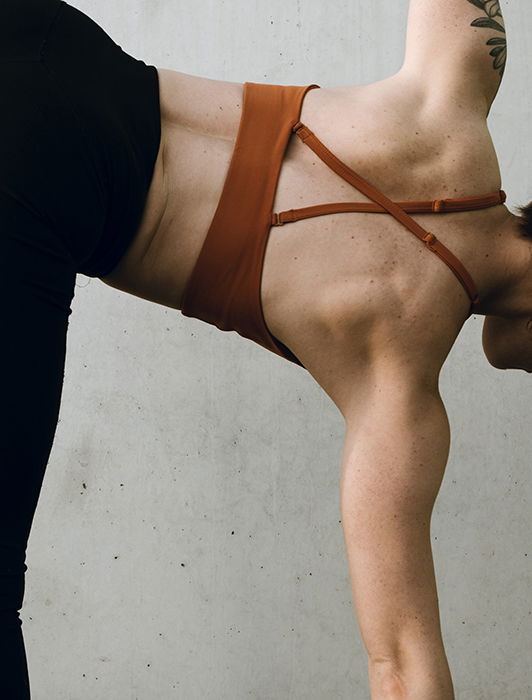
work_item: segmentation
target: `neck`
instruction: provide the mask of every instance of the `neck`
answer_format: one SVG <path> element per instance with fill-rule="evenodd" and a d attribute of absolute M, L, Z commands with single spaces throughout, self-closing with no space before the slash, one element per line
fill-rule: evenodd
<path fill-rule="evenodd" d="M 495 222 L 489 233 L 490 241 L 478 282 L 481 301 L 474 311 L 478 314 L 511 317 L 521 316 L 529 314 L 532 308 L 532 240 L 524 237 L 518 226 L 519 217 L 512 213 L 503 205 Z"/>

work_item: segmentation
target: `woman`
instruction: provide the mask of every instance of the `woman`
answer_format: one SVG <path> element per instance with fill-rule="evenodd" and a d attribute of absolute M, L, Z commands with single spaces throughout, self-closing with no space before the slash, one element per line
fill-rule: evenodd
<path fill-rule="evenodd" d="M 346 423 L 341 485 L 342 518 L 355 607 L 367 652 L 372 698 L 453 699 L 452 681 L 442 641 L 430 538 L 430 519 L 449 453 L 449 426 L 438 388 L 439 371 L 470 312 L 485 314 L 484 348 L 492 365 L 532 370 L 531 209 L 516 217 L 505 207 L 497 158 L 485 121 L 504 72 L 506 43 L 499 3 L 493 0 L 411 0 L 405 60 L 397 74 L 374 84 L 343 87 L 245 85 L 201 78 L 150 66 L 125 54 L 95 22 L 63 0 L 3 0 L 0 9 L 0 63 L 4 96 L 0 192 L 4 253 L 2 257 L 4 364 L 7 369 L 1 490 L 1 619 L 3 698 L 29 698 L 29 685 L 18 610 L 23 600 L 26 544 L 56 426 L 62 385 L 66 335 L 76 272 L 102 279 L 107 284 L 243 335 L 306 369 L 336 403 Z"/>

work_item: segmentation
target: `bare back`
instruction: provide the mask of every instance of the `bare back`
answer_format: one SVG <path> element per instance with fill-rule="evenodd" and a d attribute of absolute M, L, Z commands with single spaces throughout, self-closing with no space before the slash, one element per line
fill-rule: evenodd
<path fill-rule="evenodd" d="M 357 370 L 357 356 L 360 372 L 377 346 L 388 343 L 401 344 L 412 359 L 425 363 L 430 349 L 431 363 L 442 363 L 467 315 L 467 298 L 451 272 L 391 216 L 360 213 L 342 213 L 298 222 L 271 230 L 265 257 L 261 292 L 266 321 L 272 333 L 295 352 L 325 389 L 328 385 L 325 372 L 333 376 Z M 307 92 L 300 117 L 334 153 L 393 200 L 461 197 L 495 191 L 501 186 L 498 162 L 482 111 L 424 90 L 405 71 L 385 80 L 364 86 L 324 88 Z M 234 147 L 241 114 L 243 84 L 211 80 L 159 68 L 163 128 L 159 185 L 146 212 L 144 226 L 117 268 L 103 281 L 174 308 L 180 308 L 181 297 L 216 209 Z M 282 167 L 273 210 L 279 210 L 333 201 L 369 201 L 321 163 L 297 138 L 292 137 Z M 478 212 L 415 216 L 425 228 L 435 233 L 470 269 L 473 276 L 482 277 L 482 262 L 478 258 L 479 236 L 484 242 L 502 207 Z M 434 373 L 434 366 L 418 366 L 417 371 Z M 407 348 L 408 338 L 416 336 L 415 347 Z M 432 325 L 438 325 L 441 331 L 434 335 Z"/>
<path fill-rule="evenodd" d="M 468 300 L 453 274 L 400 224 L 388 215 L 341 213 L 305 220 L 271 230 L 264 263 L 261 291 L 265 318 L 271 332 L 293 351 L 339 406 L 343 385 L 367 376 L 368 361 L 396 363 L 419 380 L 433 383 L 468 313 Z M 423 80 L 416 52 L 418 45 L 412 42 L 402 70 L 384 81 L 361 86 L 323 88 L 306 93 L 300 119 L 340 158 L 394 201 L 479 195 L 498 190 L 501 185 L 498 163 L 486 122 L 490 92 L 495 93 L 489 81 L 473 90 L 459 82 Z M 120 264 L 104 281 L 132 293 L 180 309 L 181 298 L 214 215 L 226 176 L 240 123 L 243 84 L 213 80 L 159 68 L 162 117 L 162 141 L 152 193 L 140 231 Z M 368 200 L 341 179 L 296 138 L 292 136 L 280 173 L 273 211 L 329 202 Z M 423 214 L 414 217 L 451 249 L 467 267 L 481 289 L 488 267 L 478 250 L 492 247 L 491 232 L 508 210 L 500 207 L 483 211 L 440 215 Z M 410 33 L 414 32 L 424 2 L 411 3 Z M 478 40 L 479 50 L 484 50 L 484 38 Z M 441 65 L 433 67 L 446 77 Z"/>

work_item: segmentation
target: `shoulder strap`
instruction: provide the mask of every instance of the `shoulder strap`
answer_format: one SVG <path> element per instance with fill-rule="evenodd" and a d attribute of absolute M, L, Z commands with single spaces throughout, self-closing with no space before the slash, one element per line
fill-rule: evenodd
<path fill-rule="evenodd" d="M 460 261 L 431 233 L 425 230 L 396 203 L 388 198 L 336 157 L 315 135 L 311 130 L 299 121 L 291 128 L 304 143 L 310 147 L 327 165 L 341 177 L 355 187 L 370 199 L 377 203 L 405 226 L 448 266 L 463 286 L 473 305 L 478 304 L 479 300 L 478 292 L 474 281 Z"/>

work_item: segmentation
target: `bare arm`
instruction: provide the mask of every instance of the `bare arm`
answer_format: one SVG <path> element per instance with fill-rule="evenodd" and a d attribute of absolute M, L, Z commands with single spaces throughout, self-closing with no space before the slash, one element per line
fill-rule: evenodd
<path fill-rule="evenodd" d="M 453 700 L 452 683 L 441 636 L 437 592 L 430 538 L 430 523 L 433 506 L 443 477 L 450 445 L 450 432 L 446 412 L 439 395 L 432 390 L 388 377 L 376 381 L 367 399 L 366 409 L 352 421 L 346 416 L 347 429 L 342 466 L 340 501 L 343 527 L 354 601 L 363 640 L 368 653 L 372 698 L 395 698 L 401 683 L 407 690 L 408 700 Z"/>
<path fill-rule="evenodd" d="M 504 72 L 506 60 L 506 37 L 504 21 L 498 0 L 410 0 L 405 58 L 402 70 L 424 82 L 428 89 L 470 104 L 486 107 L 488 111 L 498 91 Z"/>

